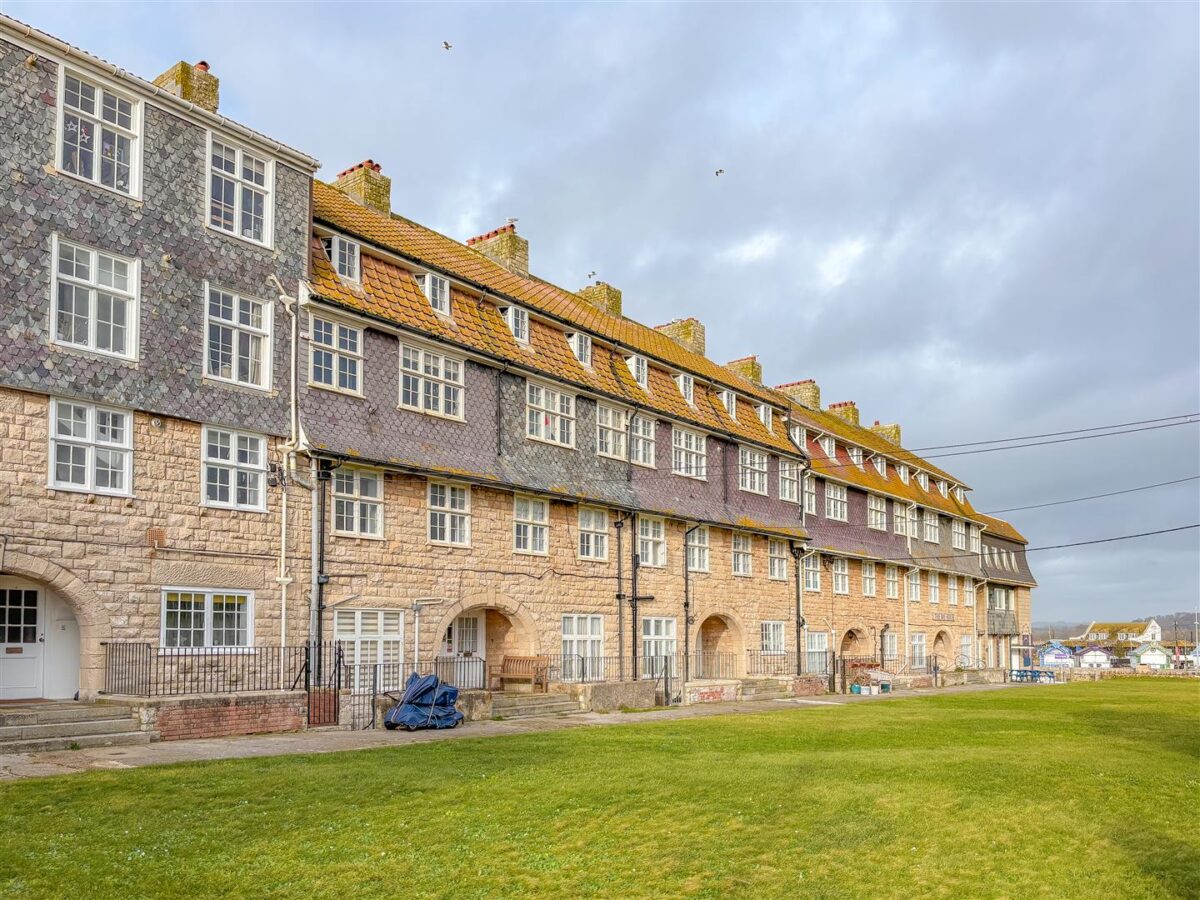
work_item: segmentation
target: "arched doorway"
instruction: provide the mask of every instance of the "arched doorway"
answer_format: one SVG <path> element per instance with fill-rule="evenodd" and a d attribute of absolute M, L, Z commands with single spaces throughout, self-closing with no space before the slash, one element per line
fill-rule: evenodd
<path fill-rule="evenodd" d="M 491 689 L 494 685 L 489 684 L 489 667 L 501 665 L 505 655 L 531 656 L 536 654 L 534 627 L 528 613 L 520 605 L 501 600 L 478 604 L 460 603 L 451 607 L 444 616 L 437 633 L 434 668 L 439 677 L 463 690 Z"/>
<path fill-rule="evenodd" d="M 843 636 L 840 646 L 840 655 L 845 656 L 857 657 L 866 656 L 875 656 L 876 653 L 872 647 L 865 631 L 858 627 L 849 629 Z"/>
<path fill-rule="evenodd" d="M 691 677 L 704 679 L 721 678 L 739 678 L 743 670 L 743 640 L 740 627 L 732 617 L 724 614 L 710 614 L 702 620 L 697 631 L 696 652 Z"/>
<path fill-rule="evenodd" d="M 952 665 L 953 661 L 952 656 L 952 648 L 950 635 L 947 631 L 941 630 L 936 635 L 934 640 L 932 652 L 933 656 L 940 668 L 945 668 Z"/>

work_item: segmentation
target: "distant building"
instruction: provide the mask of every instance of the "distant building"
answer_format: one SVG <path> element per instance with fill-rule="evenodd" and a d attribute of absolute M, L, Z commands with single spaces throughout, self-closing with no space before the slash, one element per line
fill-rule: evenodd
<path fill-rule="evenodd" d="M 1087 669 L 1112 669 L 1113 654 L 1105 648 L 1097 646 L 1088 646 L 1075 652 L 1076 665 L 1080 668 Z"/>
<path fill-rule="evenodd" d="M 1130 651 L 1129 656 L 1130 664 L 1135 667 L 1143 667 L 1151 669 L 1169 669 L 1172 665 L 1172 652 L 1154 640 L 1142 644 Z"/>
<path fill-rule="evenodd" d="M 1051 641 L 1039 648 L 1037 655 L 1039 665 L 1043 667 L 1071 667 L 1073 663 L 1073 652 L 1059 641 Z"/>
<path fill-rule="evenodd" d="M 1092 622 L 1083 633 L 1077 636 L 1072 640 L 1106 644 L 1122 642 L 1157 642 L 1162 640 L 1162 631 L 1156 620 L 1152 619 L 1147 622 Z"/>

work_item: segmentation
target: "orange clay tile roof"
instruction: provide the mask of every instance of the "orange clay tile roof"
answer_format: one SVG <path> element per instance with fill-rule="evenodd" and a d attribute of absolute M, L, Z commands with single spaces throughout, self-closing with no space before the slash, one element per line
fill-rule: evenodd
<path fill-rule="evenodd" d="M 986 526 L 988 533 L 1023 544 L 1028 544 L 1028 540 L 1009 523 L 1004 520 L 980 513 L 974 513 L 974 517 Z"/>
<path fill-rule="evenodd" d="M 676 418 L 794 455 L 784 415 L 774 415 L 771 433 L 763 426 L 752 406 L 740 403 L 736 422 L 729 416 L 707 381 L 788 410 L 792 421 L 808 427 L 814 472 L 956 515 L 979 519 L 969 504 L 942 496 L 931 479 L 929 491 L 921 489 L 914 478 L 905 486 L 893 471 L 884 480 L 869 463 L 862 470 L 852 464 L 839 447 L 839 461 L 833 464 L 811 439 L 818 430 L 954 483 L 961 481 L 867 428 L 852 425 L 832 413 L 800 406 L 783 393 L 748 380 L 645 325 L 601 311 L 576 294 L 531 276 L 514 274 L 475 249 L 394 214 L 389 217 L 366 208 L 326 183 L 313 181 L 313 213 L 315 220 L 389 251 L 487 290 L 499 301 L 508 298 L 579 329 L 695 375 L 694 406 L 686 404 L 669 372 L 651 365 L 648 394 L 632 378 L 621 351 L 594 344 L 592 368 L 579 364 L 558 329 L 533 319 L 529 346 L 522 346 L 512 336 L 493 304 L 452 288 L 452 318 L 435 314 L 410 271 L 368 254 L 362 254 L 362 289 L 344 282 L 334 272 L 318 240 L 313 242 L 312 286 L 319 295 L 348 308 L 470 348 Z"/>

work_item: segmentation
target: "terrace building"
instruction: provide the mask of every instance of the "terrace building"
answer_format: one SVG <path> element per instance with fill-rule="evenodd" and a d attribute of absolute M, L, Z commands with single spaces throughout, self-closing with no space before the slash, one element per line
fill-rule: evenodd
<path fill-rule="evenodd" d="M 218 114 L 218 80 L 204 63 L 176 65 L 151 83 L 8 18 L 0 17 L 4 176 L 0 217 L 0 591 L 4 620 L 0 699 L 153 692 L 152 682 L 179 692 L 295 685 L 293 650 L 308 641 L 336 641 L 351 666 L 435 669 L 466 689 L 494 685 L 489 670 L 510 657 L 548 657 L 551 681 L 719 681 L 828 672 L 833 654 L 909 671 L 1012 664 L 1029 629 L 1031 587 L 1023 537 L 1007 523 L 975 512 L 963 481 L 902 447 L 899 425 L 861 425 L 855 402 L 823 404 L 815 381 L 769 385 L 755 356 L 720 365 L 707 357 L 703 324 L 689 317 L 651 328 L 624 314 L 622 291 L 602 282 L 569 291 L 531 274 L 529 245 L 512 222 L 462 244 L 392 212 L 390 179 L 369 159 L 326 183 L 312 179 L 318 162 Z"/>

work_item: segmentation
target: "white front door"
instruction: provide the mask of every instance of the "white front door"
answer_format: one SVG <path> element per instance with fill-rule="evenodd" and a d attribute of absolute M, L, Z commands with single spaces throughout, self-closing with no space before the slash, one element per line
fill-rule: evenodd
<path fill-rule="evenodd" d="M 443 660 L 439 665 L 438 676 L 461 689 L 483 689 L 486 675 L 486 664 L 483 651 L 484 641 L 484 614 L 469 614 L 459 616 L 448 626 L 443 640 L 442 653 Z"/>
<path fill-rule="evenodd" d="M 0 700 L 34 698 L 43 696 L 44 603 L 43 592 L 35 586 L 0 586 L 0 628 L 3 644 L 0 648 Z"/>

